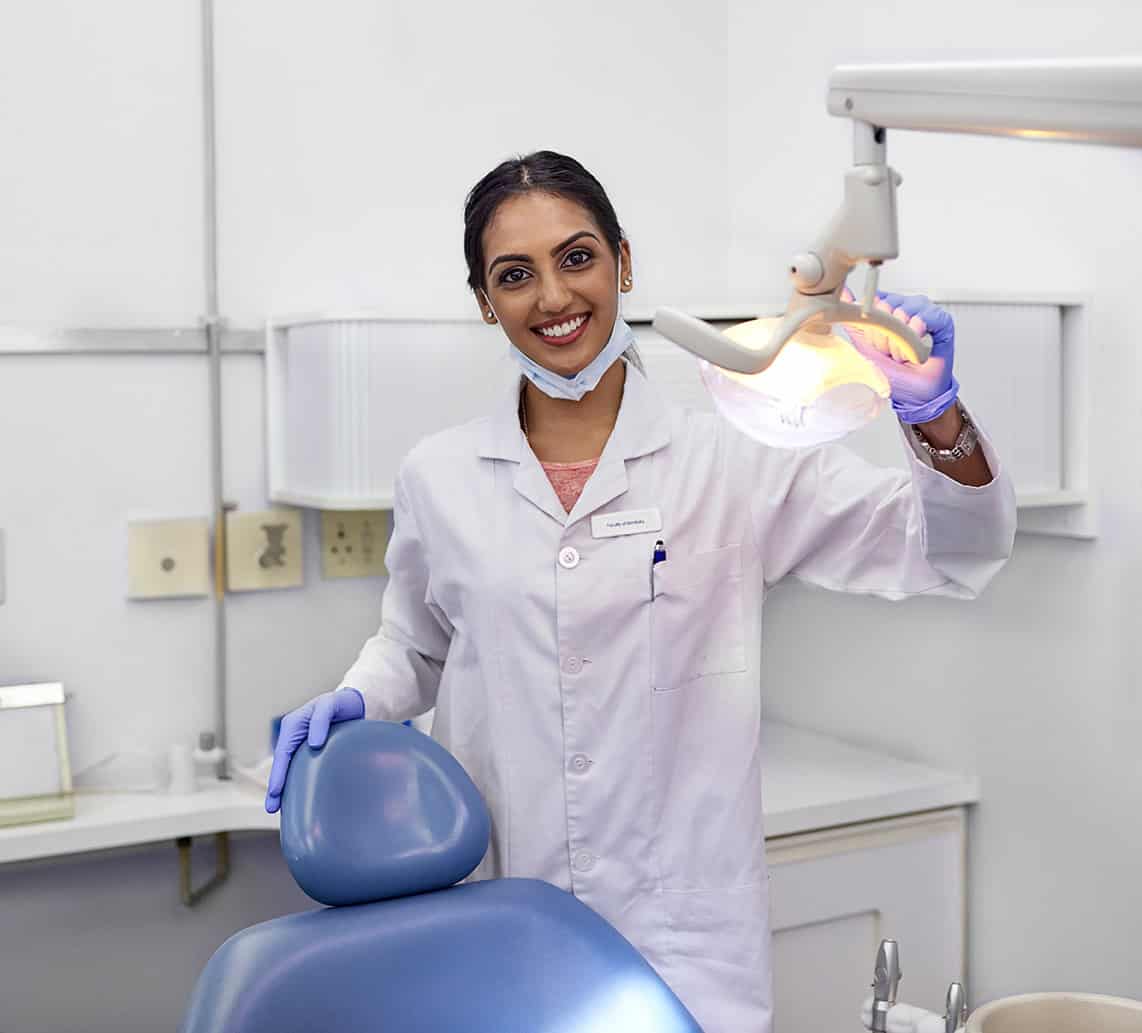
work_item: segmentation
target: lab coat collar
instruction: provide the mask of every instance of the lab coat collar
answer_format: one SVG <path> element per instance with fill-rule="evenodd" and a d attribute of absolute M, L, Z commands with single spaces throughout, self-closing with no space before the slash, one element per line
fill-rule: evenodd
<path fill-rule="evenodd" d="M 668 407 L 646 377 L 624 359 L 627 369 L 623 395 L 615 427 L 604 451 L 604 457 L 613 451 L 622 459 L 631 459 L 654 452 L 670 442 Z M 519 425 L 518 409 L 522 378 L 513 378 L 513 383 L 505 390 L 495 411 L 483 425 L 478 446 L 478 454 L 481 458 L 498 459 L 519 462 L 530 449 Z"/>
<path fill-rule="evenodd" d="M 669 409 L 658 392 L 634 366 L 626 363 L 626 379 L 616 423 L 598 464 L 571 513 L 565 512 L 541 465 L 530 449 L 519 426 L 518 411 L 520 382 L 513 384 L 485 426 L 478 450 L 479 457 L 520 463 L 513 484 L 517 491 L 559 522 L 570 525 L 623 494 L 629 486 L 624 461 L 647 455 L 666 446 L 670 440 Z"/>

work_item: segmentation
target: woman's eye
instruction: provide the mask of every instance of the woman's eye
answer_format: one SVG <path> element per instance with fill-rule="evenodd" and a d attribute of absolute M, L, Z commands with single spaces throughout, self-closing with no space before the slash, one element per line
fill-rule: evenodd
<path fill-rule="evenodd" d="M 565 263 L 572 266 L 577 266 L 582 265 L 591 260 L 592 256 L 591 252 L 585 249 L 576 249 L 568 253 L 565 259 Z"/>
<path fill-rule="evenodd" d="M 516 267 L 507 270 L 501 274 L 497 281 L 501 284 L 508 285 L 516 284 L 522 281 L 528 274 L 522 268 Z"/>

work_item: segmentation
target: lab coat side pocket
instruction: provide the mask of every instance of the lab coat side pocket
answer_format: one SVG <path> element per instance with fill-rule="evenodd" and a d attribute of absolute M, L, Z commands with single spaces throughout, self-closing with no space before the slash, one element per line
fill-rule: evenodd
<path fill-rule="evenodd" d="M 673 691 L 696 679 L 708 675 L 743 672 L 747 669 L 744 628 L 743 581 L 741 545 L 733 544 L 716 549 L 687 555 L 674 555 L 656 566 L 654 572 L 654 595 L 651 605 L 651 682 L 655 692 Z"/>

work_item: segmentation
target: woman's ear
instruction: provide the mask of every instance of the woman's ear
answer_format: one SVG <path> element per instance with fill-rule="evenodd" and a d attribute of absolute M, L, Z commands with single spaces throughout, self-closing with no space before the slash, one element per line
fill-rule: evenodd
<path fill-rule="evenodd" d="M 487 295 L 483 290 L 475 292 L 478 305 L 481 311 L 481 315 L 484 321 L 489 325 L 495 325 L 498 321 Z"/>
<path fill-rule="evenodd" d="M 631 253 L 629 243 L 625 238 L 620 243 L 619 257 L 620 275 L 620 290 L 625 293 L 630 291 L 633 287 L 633 279 Z"/>

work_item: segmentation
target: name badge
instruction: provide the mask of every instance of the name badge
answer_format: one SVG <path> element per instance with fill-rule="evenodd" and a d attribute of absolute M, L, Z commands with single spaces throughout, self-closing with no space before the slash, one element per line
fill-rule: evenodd
<path fill-rule="evenodd" d="M 597 538 L 605 538 L 658 531 L 662 529 L 662 521 L 660 511 L 656 508 L 651 509 L 633 510 L 597 515 L 591 518 L 592 537 Z"/>

